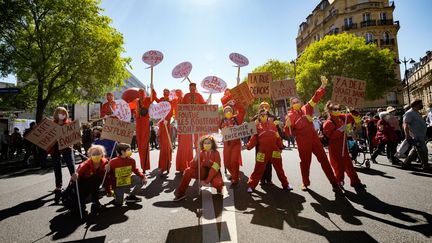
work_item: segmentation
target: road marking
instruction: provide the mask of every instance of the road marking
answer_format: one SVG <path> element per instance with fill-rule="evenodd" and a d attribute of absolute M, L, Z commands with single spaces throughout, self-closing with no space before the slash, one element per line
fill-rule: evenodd
<path fill-rule="evenodd" d="M 231 184 L 231 182 L 227 179 L 225 175 L 223 175 L 224 183 L 225 185 L 223 189 L 223 193 L 224 197 L 223 202 L 223 209 L 221 217 L 221 221 L 223 222 L 225 220 L 227 224 L 227 228 L 230 232 L 226 232 L 226 231 L 222 226 L 221 233 L 221 239 L 230 239 L 230 241 L 224 241 L 227 242 L 231 242 L 236 243 L 238 242 L 237 235 L 236 218 L 235 211 L 234 196 L 234 192 L 232 188 L 230 188 Z"/>

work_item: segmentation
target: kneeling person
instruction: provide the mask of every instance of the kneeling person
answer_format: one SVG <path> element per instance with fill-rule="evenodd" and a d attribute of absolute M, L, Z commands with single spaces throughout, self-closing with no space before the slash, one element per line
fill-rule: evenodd
<path fill-rule="evenodd" d="M 116 148 L 117 157 L 111 160 L 110 165 L 110 174 L 111 184 L 114 190 L 115 200 L 114 198 L 114 203 L 117 207 L 123 204 L 124 197 L 124 193 L 130 192 L 130 195 L 125 198 L 126 203 L 140 202 L 142 200 L 135 196 L 142 186 L 146 184 L 146 177 L 136 166 L 135 160 L 131 158 L 132 152 L 129 144 L 119 143 Z M 133 171 L 135 175 L 131 175 Z M 131 192 L 130 191 L 131 188 L 133 188 Z"/>

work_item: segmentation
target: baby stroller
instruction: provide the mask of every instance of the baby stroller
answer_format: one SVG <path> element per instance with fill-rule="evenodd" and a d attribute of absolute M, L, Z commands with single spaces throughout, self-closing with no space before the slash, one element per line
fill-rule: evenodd
<path fill-rule="evenodd" d="M 366 140 L 364 139 L 359 139 L 355 140 L 351 137 L 348 137 L 347 141 L 347 145 L 349 150 L 350 155 L 351 153 L 351 158 L 354 164 L 355 165 L 359 166 L 363 166 L 363 164 L 366 168 L 370 168 L 370 161 L 371 161 L 370 157 L 370 153 L 368 150 L 368 145 Z"/>

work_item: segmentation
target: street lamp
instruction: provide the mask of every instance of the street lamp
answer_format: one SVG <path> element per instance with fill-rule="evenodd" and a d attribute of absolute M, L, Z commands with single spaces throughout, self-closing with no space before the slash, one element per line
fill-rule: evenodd
<path fill-rule="evenodd" d="M 404 58 L 403 60 L 399 59 L 395 59 L 395 62 L 398 64 L 404 63 L 405 70 L 404 74 L 405 84 L 407 88 L 408 101 L 408 105 L 412 104 L 411 103 L 410 100 L 410 96 L 409 83 L 407 75 L 407 69 L 406 65 L 407 63 L 414 64 L 415 62 L 415 60 L 411 58 L 410 58 L 407 60 L 404 56 Z"/>
<path fill-rule="evenodd" d="M 297 62 L 294 60 L 293 59 L 290 63 L 294 65 L 294 79 L 296 76 L 296 70 Z"/>

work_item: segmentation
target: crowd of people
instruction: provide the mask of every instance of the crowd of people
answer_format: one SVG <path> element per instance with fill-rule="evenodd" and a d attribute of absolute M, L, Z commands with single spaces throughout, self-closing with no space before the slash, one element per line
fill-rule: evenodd
<path fill-rule="evenodd" d="M 187 188 L 192 179 L 198 180 L 201 185 L 212 185 L 220 194 L 224 185 L 221 170 L 222 165 L 233 187 L 240 183 L 240 166 L 251 161 L 242 161 L 242 149 L 255 150 L 255 164 L 254 169 L 247 182 L 247 192 L 252 193 L 259 184 L 272 184 L 272 168 L 274 168 L 283 189 L 289 191 L 294 190 L 283 169 L 283 150 L 292 146 L 297 148 L 302 181 L 300 188 L 305 191 L 311 186 L 310 167 L 314 154 L 333 191 L 337 194 L 343 194 L 346 174 L 351 185 L 356 190 L 365 190 L 366 186 L 359 177 L 353 165 L 352 141 L 364 139 L 373 162 L 377 164 L 377 157 L 384 153 L 390 163 L 406 168 L 415 160 L 419 160 L 424 170 L 429 169 L 426 143 L 432 132 L 432 104 L 430 104 L 427 116 L 423 118 L 420 112 L 424 107 L 419 99 L 411 103 L 401 115 L 396 109 L 390 106 L 385 109 L 378 109 L 376 113 L 368 112 L 363 116 L 357 111 L 332 102 L 327 103 L 322 116 L 314 116 L 317 104 L 326 93 L 327 79 L 322 77 L 320 86 L 309 101 L 304 102 L 297 97 L 290 99 L 290 108 L 285 117 L 277 117 L 272 113 L 270 104 L 264 101 L 260 104 L 256 115 L 248 119 L 255 122 L 258 132 L 251 137 L 222 142 L 224 147 L 220 156 L 214 136 L 204 134 L 176 134 L 177 104 L 207 104 L 197 91 L 194 83 L 189 84 L 189 92 L 183 96 L 182 91 L 177 89 L 175 99 L 169 98 L 170 94 L 169 90 L 165 89 L 161 98 L 157 98 L 156 91 L 152 90 L 151 99 L 143 90 L 139 90 L 139 98 L 133 101 L 135 109 L 134 118 L 137 129 L 130 145 L 101 138 L 102 127 L 82 124 L 82 146 L 59 150 L 57 143 L 47 152 L 52 157 L 55 179 L 55 203 L 61 202 L 72 209 L 76 209 L 78 198 L 83 206 L 81 210 L 85 211 L 85 202 L 90 196 L 93 203 L 92 209 L 100 209 L 99 196 L 99 189 L 102 185 L 106 194 L 113 197 L 112 204 L 119 206 L 126 202 L 138 202 L 142 200 L 135 195 L 146 183 L 146 171 L 150 170 L 150 149 L 159 149 L 158 169 L 161 177 L 166 177 L 171 169 L 173 149 L 177 148 L 175 170 L 182 175 L 182 179 L 174 193 L 174 201 L 179 201 L 185 198 Z M 223 107 L 223 116 L 219 125 L 220 129 L 240 125 L 245 121 L 246 108 L 234 100 L 228 88 L 221 100 Z M 2 145 L 2 156 L 4 156 L 4 143 L 9 144 L 8 151 L 19 154 L 24 147 L 25 152 L 24 163 L 28 164 L 30 155 L 37 157 L 39 149 L 34 145 L 23 139 L 17 128 L 11 136 L 6 131 L 0 138 Z M 151 121 L 148 110 L 151 102 L 170 102 L 171 110 L 167 116 L 159 121 Z M 53 115 L 53 121 L 61 127 L 71 122 L 67 110 L 58 106 Z M 102 107 L 102 116 L 113 116 L 116 105 L 111 93 L 107 93 L 107 101 Z M 65 163 L 71 176 L 67 190 L 63 190 L 61 163 Z M 74 153 L 78 150 L 82 155 L 85 161 L 76 169 Z M 139 154 L 139 163 L 135 162 L 132 155 L 137 149 Z M 24 136 L 33 129 L 36 124 L 31 124 L 30 128 L 25 131 Z M 324 139 L 329 152 L 327 156 L 324 146 Z M 74 191 L 74 184 L 79 186 L 80 190 Z M 130 194 L 124 199 L 125 192 Z M 80 197 L 75 198 L 73 193 Z M 284 140 L 288 142 L 285 147 Z"/>

